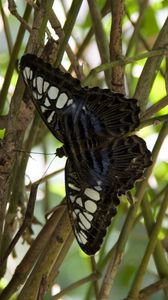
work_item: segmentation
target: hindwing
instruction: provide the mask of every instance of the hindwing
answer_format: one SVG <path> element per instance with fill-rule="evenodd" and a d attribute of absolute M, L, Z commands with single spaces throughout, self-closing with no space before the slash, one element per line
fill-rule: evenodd
<path fill-rule="evenodd" d="M 66 166 L 65 173 L 67 202 L 68 204 L 70 218 L 75 236 L 79 244 L 82 249 L 86 254 L 91 255 L 95 254 L 99 249 L 101 245 L 107 229 L 111 222 L 111 218 L 116 215 L 116 207 L 119 203 L 119 201 L 115 187 L 112 182 L 108 186 L 102 181 L 97 180 L 95 187 L 88 181 L 81 180 L 78 174 L 74 169 L 69 159 L 68 160 Z"/>
<path fill-rule="evenodd" d="M 72 156 L 69 157 L 66 167 L 65 177 L 66 183 L 66 193 L 70 217 L 74 233 L 81 248 L 89 255 L 94 254 L 100 247 L 104 236 L 112 218 L 117 212 L 116 208 L 119 203 L 119 195 L 124 194 L 130 189 L 132 188 L 136 180 L 140 178 L 143 174 L 144 169 L 150 165 L 150 152 L 146 148 L 145 142 L 140 138 L 134 135 L 129 137 L 119 138 L 105 145 L 101 145 L 100 149 L 90 150 L 90 159 L 84 150 L 83 157 L 76 163 L 75 163 Z"/>

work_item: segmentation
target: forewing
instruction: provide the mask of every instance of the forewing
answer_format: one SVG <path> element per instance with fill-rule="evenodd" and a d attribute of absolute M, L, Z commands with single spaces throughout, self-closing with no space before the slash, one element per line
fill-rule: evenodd
<path fill-rule="evenodd" d="M 112 217 L 116 215 L 116 208 L 119 203 L 119 201 L 112 179 L 109 185 L 106 184 L 102 181 L 97 180 L 97 185 L 93 186 L 89 181 L 83 181 L 79 178 L 78 174 L 74 169 L 69 159 L 68 160 L 66 166 L 65 172 L 66 184 L 66 194 L 68 205 L 68 209 L 70 218 L 75 236 L 79 244 L 82 249 L 86 254 L 91 255 L 95 254 L 99 249 L 101 245 L 107 229 L 111 222 Z"/>
<path fill-rule="evenodd" d="M 28 87 L 34 103 L 38 111 L 46 124 L 50 130 L 59 140 L 64 141 L 64 135 L 62 121 L 62 116 L 73 104 L 76 98 L 76 93 L 81 89 L 80 82 L 76 79 L 73 78 L 70 74 L 62 72 L 58 69 L 53 68 L 50 64 L 46 63 L 41 59 L 34 55 L 30 54 L 25 54 L 21 59 L 20 64 L 20 68 L 24 81 Z"/>
<path fill-rule="evenodd" d="M 74 119 L 78 126 L 84 124 L 87 120 L 89 130 L 87 130 L 91 139 L 95 134 L 99 137 L 109 138 L 110 137 L 118 137 L 134 130 L 139 124 L 139 108 L 135 99 L 127 99 L 123 94 L 114 93 L 107 89 L 93 88 L 82 88 L 78 79 L 73 78 L 70 74 L 61 72 L 58 68 L 53 68 L 50 64 L 46 63 L 41 59 L 34 55 L 30 54 L 26 54 L 21 59 L 20 64 L 20 68 L 24 81 L 28 87 L 36 107 L 44 121 L 53 134 L 60 140 L 64 141 L 64 121 L 62 121 L 62 114 L 69 108 L 70 114 L 71 112 L 70 106 L 75 105 L 78 112 Z M 84 99 L 84 105 L 80 105 L 80 112 L 78 106 Z M 83 123 L 79 122 L 79 118 L 83 119 Z"/>

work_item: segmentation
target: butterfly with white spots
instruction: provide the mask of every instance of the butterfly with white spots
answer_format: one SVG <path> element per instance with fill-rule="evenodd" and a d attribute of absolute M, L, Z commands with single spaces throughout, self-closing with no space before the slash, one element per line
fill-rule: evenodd
<path fill-rule="evenodd" d="M 107 89 L 81 87 L 80 81 L 74 78 L 68 73 L 64 73 L 32 54 L 26 54 L 21 58 L 20 69 L 25 83 L 28 88 L 35 106 L 46 124 L 55 137 L 63 143 L 63 147 L 57 149 L 57 155 L 61 157 L 64 155 L 68 157 L 65 170 L 65 175 L 66 195 L 69 214 L 74 233 L 79 244 L 83 251 L 89 255 L 93 255 L 99 250 L 106 232 L 107 228 L 110 224 L 112 218 L 117 212 L 116 208 L 119 203 L 119 196 L 125 193 L 132 188 L 136 180 L 142 177 L 145 168 L 151 165 L 151 154 L 143 140 L 135 135 L 129 135 L 139 126 L 139 108 L 135 99 L 128 99 L 123 95 L 118 93 L 114 93 Z"/>

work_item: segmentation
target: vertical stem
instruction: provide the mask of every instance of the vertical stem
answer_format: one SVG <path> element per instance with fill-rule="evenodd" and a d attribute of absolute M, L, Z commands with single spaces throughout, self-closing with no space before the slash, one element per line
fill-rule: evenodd
<path fill-rule="evenodd" d="M 124 4 L 123 0 L 114 0 L 111 2 L 112 16 L 112 22 L 110 40 L 110 55 L 111 61 L 114 61 L 120 58 L 122 54 L 122 22 L 124 11 Z M 124 84 L 124 67 L 123 65 L 119 65 L 113 68 L 112 69 L 112 78 L 111 82 L 112 84 L 112 89 L 116 92 L 125 93 Z"/>
<path fill-rule="evenodd" d="M 93 27 L 98 48 L 102 63 L 106 63 L 109 62 L 109 55 L 108 42 L 107 37 L 102 24 L 102 18 L 101 14 L 97 1 L 88 0 L 88 4 L 90 9 L 90 12 L 92 20 Z M 111 74 L 110 70 L 107 70 L 103 73 L 105 73 L 106 82 L 109 88 L 111 85 L 110 80 Z"/>

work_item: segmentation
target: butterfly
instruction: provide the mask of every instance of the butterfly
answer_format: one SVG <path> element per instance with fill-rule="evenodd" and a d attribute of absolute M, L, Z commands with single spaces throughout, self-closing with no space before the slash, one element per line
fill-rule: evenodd
<path fill-rule="evenodd" d="M 82 250 L 89 255 L 94 255 L 100 248 L 108 226 L 110 225 L 112 217 L 116 215 L 118 206 L 120 202 L 119 197 L 131 189 L 134 185 L 135 181 L 141 178 L 146 168 L 151 165 L 151 153 L 147 148 L 144 140 L 134 134 L 130 135 L 139 125 L 139 114 L 140 110 L 135 99 L 128 99 L 124 95 L 112 92 L 108 89 L 81 87 L 80 81 L 74 78 L 68 73 L 64 73 L 59 69 L 52 66 L 36 56 L 31 54 L 27 54 L 21 57 L 20 66 L 20 70 L 24 81 L 29 90 L 30 94 L 35 106 L 46 125 L 56 138 L 63 143 L 62 147 L 56 150 L 56 154 L 60 157 L 67 156 L 67 160 L 65 170 L 65 176 L 66 196 L 69 215 L 75 237 Z"/>

